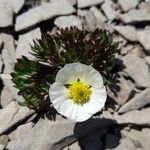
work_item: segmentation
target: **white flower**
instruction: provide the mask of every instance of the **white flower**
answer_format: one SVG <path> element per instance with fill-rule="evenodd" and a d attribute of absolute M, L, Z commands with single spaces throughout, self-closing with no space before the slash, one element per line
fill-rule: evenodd
<path fill-rule="evenodd" d="M 51 86 L 49 91 L 50 99 L 55 109 L 61 114 L 67 117 L 68 118 L 79 122 L 84 121 L 88 119 L 94 114 L 97 112 L 104 106 L 106 99 L 107 96 L 105 87 L 103 83 L 102 77 L 99 72 L 92 67 L 84 64 L 78 63 L 73 63 L 65 65 L 62 69 L 60 69 L 57 74 L 55 81 Z"/>

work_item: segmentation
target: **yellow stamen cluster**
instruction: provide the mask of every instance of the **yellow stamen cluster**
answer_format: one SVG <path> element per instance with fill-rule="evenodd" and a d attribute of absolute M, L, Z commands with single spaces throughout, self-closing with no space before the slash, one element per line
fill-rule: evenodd
<path fill-rule="evenodd" d="M 81 104 L 83 104 L 89 101 L 90 100 L 90 96 L 92 92 L 91 89 L 90 85 L 88 85 L 85 81 L 75 80 L 73 81 L 72 81 L 68 88 L 69 94 L 69 98 L 75 102 L 75 103 L 83 105 Z"/>

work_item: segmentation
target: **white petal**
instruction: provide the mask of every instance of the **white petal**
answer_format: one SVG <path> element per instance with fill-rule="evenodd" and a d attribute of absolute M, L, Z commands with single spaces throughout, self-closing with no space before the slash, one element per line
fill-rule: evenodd
<path fill-rule="evenodd" d="M 99 109 L 100 111 L 102 107 L 104 107 L 106 100 L 107 96 L 105 87 L 101 88 L 98 88 L 100 89 L 94 88 L 92 90 L 92 94 L 90 98 L 90 101 L 88 103 L 84 104 L 82 110 L 83 108 L 86 112 L 87 110 L 87 113 L 92 115 L 99 111 Z"/>

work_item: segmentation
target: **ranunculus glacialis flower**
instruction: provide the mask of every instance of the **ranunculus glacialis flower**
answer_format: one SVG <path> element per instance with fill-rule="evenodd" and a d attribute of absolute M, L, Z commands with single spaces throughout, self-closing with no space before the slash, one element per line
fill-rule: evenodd
<path fill-rule="evenodd" d="M 59 70 L 56 76 L 55 82 L 50 86 L 49 95 L 50 95 L 50 99 L 54 107 L 59 113 L 68 118 L 74 120 L 78 122 L 80 122 L 84 121 L 88 119 L 94 114 L 100 110 L 104 106 L 106 99 L 107 96 L 105 86 L 104 86 L 102 77 L 99 72 L 92 67 L 84 64 L 78 63 L 69 63 L 71 64 L 66 64 L 64 67 Z"/>

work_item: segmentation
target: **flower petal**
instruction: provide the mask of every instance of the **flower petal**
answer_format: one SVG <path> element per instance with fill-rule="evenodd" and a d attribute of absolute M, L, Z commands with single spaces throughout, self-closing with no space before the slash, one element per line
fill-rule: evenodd
<path fill-rule="evenodd" d="M 100 111 L 102 107 L 104 107 L 106 100 L 107 96 L 105 87 L 103 86 L 104 87 L 99 89 L 95 88 L 92 88 L 92 94 L 89 102 L 85 104 L 84 103 L 82 110 L 83 108 L 86 112 L 87 110 L 87 113 L 92 115 L 99 111 L 99 109 Z"/>

